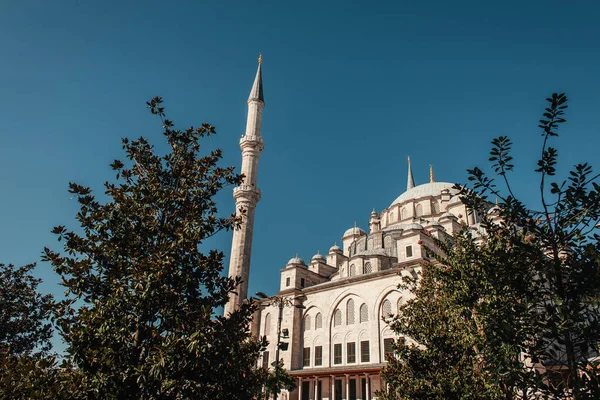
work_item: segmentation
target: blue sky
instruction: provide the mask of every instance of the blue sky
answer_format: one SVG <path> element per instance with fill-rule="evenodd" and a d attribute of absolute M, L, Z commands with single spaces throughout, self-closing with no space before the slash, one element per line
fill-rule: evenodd
<path fill-rule="evenodd" d="M 541 141 L 537 124 L 546 97 L 554 91 L 566 92 L 570 99 L 566 128 L 555 144 L 559 149 L 562 169 L 583 161 L 598 165 L 600 138 L 596 121 L 600 107 L 600 3 L 593 1 L 418 2 L 282 1 L 161 2 L 15 1 L 0 1 L 0 262 L 20 264 L 38 261 L 43 247 L 61 248 L 49 231 L 58 223 L 74 228 L 77 208 L 66 191 L 69 180 L 101 190 L 103 181 L 114 178 L 107 164 L 122 155 L 119 138 L 146 136 L 162 150 L 160 123 L 145 109 L 145 101 L 158 94 L 165 99 L 168 114 L 181 128 L 206 121 L 216 126 L 219 135 L 208 140 L 207 148 L 222 147 L 225 165 L 240 165 L 239 137 L 245 129 L 246 101 L 255 72 L 258 52 L 264 53 L 263 75 L 266 106 L 263 123 L 264 151 L 261 158 L 258 185 L 264 193 L 256 214 L 250 290 L 274 294 L 279 284 L 279 271 L 295 253 L 308 260 L 319 250 L 323 253 L 355 222 L 366 230 L 371 209 L 384 210 L 406 188 L 406 156 L 411 155 L 416 184 L 427 182 L 429 164 L 433 164 L 437 181 L 466 182 L 466 167 L 485 166 L 491 138 L 504 134 L 513 138 L 517 168 L 513 177 L 517 191 L 530 205 L 536 205 L 536 177 L 533 172 Z M 63 291 L 49 265 L 40 264 L 36 272 L 44 279 L 43 290 L 57 294 Z M 207 244 L 229 253 L 231 233 L 224 233 Z M 228 214 L 235 208 L 229 188 L 218 197 L 221 210 Z"/>

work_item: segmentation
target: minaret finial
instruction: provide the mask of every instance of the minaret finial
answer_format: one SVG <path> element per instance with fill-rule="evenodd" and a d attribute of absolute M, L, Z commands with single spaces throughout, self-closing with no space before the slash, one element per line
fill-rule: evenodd
<path fill-rule="evenodd" d="M 261 70 L 262 62 L 262 54 L 259 54 L 258 63 L 258 67 L 255 79 L 249 95 L 248 102 L 255 100 L 261 100 L 264 105 L 264 100 L 262 80 L 262 74 Z"/>
<path fill-rule="evenodd" d="M 429 165 L 430 169 L 429 173 L 430 179 L 430 183 L 431 183 L 435 182 L 434 177 L 433 169 L 432 164 Z"/>
<path fill-rule="evenodd" d="M 262 64 L 263 60 L 262 55 L 262 53 L 259 53 L 258 62 L 260 64 Z"/>
<path fill-rule="evenodd" d="M 407 191 L 415 187 L 411 166 L 410 156 L 408 156 L 408 172 L 407 187 Z"/>
<path fill-rule="evenodd" d="M 498 197 L 496 196 L 495 203 L 497 207 L 499 204 Z"/>

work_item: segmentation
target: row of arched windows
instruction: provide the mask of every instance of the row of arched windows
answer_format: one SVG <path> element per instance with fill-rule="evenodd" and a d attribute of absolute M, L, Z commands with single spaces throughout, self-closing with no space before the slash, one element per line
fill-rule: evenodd
<path fill-rule="evenodd" d="M 356 323 L 355 312 L 355 303 L 354 299 L 349 299 L 346 303 L 346 325 L 352 325 Z M 385 299 L 382 303 L 381 308 L 383 318 L 388 318 L 394 315 L 392 309 L 392 305 L 389 299 Z M 369 317 L 368 306 L 364 303 L 360 305 L 358 318 L 360 323 L 367 322 L 369 321 Z M 339 308 L 334 311 L 333 318 L 333 327 L 342 326 L 342 312 Z M 271 314 L 267 313 L 265 317 L 264 330 L 264 334 L 269 335 L 271 328 Z M 323 328 L 323 317 L 320 312 L 315 315 L 314 330 Z M 308 331 L 312 329 L 312 319 L 310 315 L 306 315 L 303 322 L 303 331 Z M 397 303 L 397 310 L 399 310 L 403 300 L 400 298 Z"/>
<path fill-rule="evenodd" d="M 388 218 L 388 223 L 392 223 L 405 220 L 409 217 L 407 208 L 403 207 L 400 211 L 400 219 L 396 221 L 394 212 L 390 212 Z M 424 215 L 423 208 L 422 204 L 417 204 L 414 209 L 415 216 L 416 218 L 420 217 Z M 436 215 L 440 213 L 440 206 L 438 202 L 432 202 L 432 215 Z"/>
<path fill-rule="evenodd" d="M 355 304 L 353 299 L 349 299 L 346 305 L 346 325 L 351 325 L 355 323 Z M 364 303 L 360 306 L 359 313 L 359 323 L 368 322 L 368 306 Z M 334 327 L 342 325 L 342 313 L 339 308 L 335 310 L 334 315 L 333 321 Z"/>
<path fill-rule="evenodd" d="M 363 265 L 362 270 L 362 274 L 366 274 L 374 272 L 373 271 L 371 263 L 368 262 Z M 351 278 L 351 276 L 355 276 L 357 270 L 355 265 L 353 264 L 352 263 L 349 267 L 348 274 Z"/>

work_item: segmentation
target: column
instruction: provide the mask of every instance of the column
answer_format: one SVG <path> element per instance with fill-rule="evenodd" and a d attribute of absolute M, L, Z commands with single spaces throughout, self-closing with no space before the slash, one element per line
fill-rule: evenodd
<path fill-rule="evenodd" d="M 314 378 L 314 400 L 318 400 L 318 378 L 316 375 Z"/>
<path fill-rule="evenodd" d="M 350 389 L 349 380 L 349 375 L 347 374 L 345 374 L 346 387 L 346 391 L 344 399 L 349 400 L 349 395 L 350 394 L 349 387 Z"/>
<path fill-rule="evenodd" d="M 335 397 L 335 376 L 333 375 L 331 375 L 330 378 L 331 393 L 330 394 L 330 400 L 336 400 Z"/>
<path fill-rule="evenodd" d="M 298 382 L 298 400 L 302 400 L 302 382 L 303 378 L 301 377 L 299 377 L 298 380 L 299 384 Z"/>
<path fill-rule="evenodd" d="M 367 373 L 365 373 L 366 385 L 366 392 L 364 395 L 364 400 L 370 400 L 370 393 L 369 374 Z"/>

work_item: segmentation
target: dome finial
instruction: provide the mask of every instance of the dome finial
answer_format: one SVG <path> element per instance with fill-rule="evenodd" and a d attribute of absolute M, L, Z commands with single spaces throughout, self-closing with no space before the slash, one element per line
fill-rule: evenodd
<path fill-rule="evenodd" d="M 431 163 L 429 166 L 430 170 L 429 173 L 430 179 L 430 183 L 431 183 L 435 182 L 434 177 L 433 168 Z"/>
<path fill-rule="evenodd" d="M 262 64 L 263 60 L 262 55 L 262 53 L 259 53 L 258 62 L 260 64 Z"/>
<path fill-rule="evenodd" d="M 499 204 L 498 197 L 496 196 L 495 203 L 497 207 Z"/>
<path fill-rule="evenodd" d="M 411 165 L 410 156 L 408 156 L 408 172 L 407 187 L 407 191 L 415 187 L 414 180 L 412 172 Z"/>

